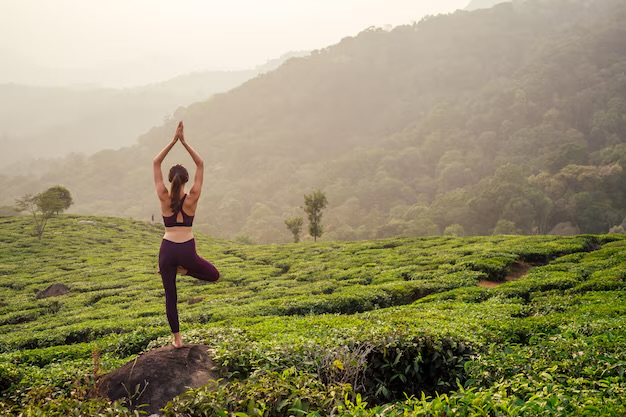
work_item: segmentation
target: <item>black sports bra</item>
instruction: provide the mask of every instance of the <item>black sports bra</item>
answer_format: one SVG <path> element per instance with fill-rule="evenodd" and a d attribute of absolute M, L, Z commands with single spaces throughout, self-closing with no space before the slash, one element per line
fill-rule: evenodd
<path fill-rule="evenodd" d="M 179 226 L 188 227 L 192 227 L 194 218 L 194 216 L 190 216 L 185 213 L 182 208 L 187 194 L 185 194 L 180 202 L 179 209 L 174 212 L 172 216 L 163 216 L 163 219 L 165 227 L 172 227 Z M 183 219 L 182 223 L 177 221 L 177 217 L 179 212 L 183 215 Z"/>

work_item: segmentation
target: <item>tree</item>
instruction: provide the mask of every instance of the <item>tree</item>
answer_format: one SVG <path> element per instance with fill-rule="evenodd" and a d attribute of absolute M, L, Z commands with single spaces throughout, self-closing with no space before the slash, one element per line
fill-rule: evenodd
<path fill-rule="evenodd" d="M 458 224 L 454 224 L 447 226 L 443 232 L 444 236 L 456 236 L 458 237 L 465 236 L 465 231 L 462 225 Z"/>
<path fill-rule="evenodd" d="M 21 198 L 16 200 L 16 207 L 17 211 L 29 211 L 33 216 L 36 234 L 40 240 L 45 229 L 48 220 L 56 214 L 58 214 L 69 208 L 73 203 L 70 192 L 65 187 L 59 186 L 54 186 L 41 193 L 36 195 L 26 194 Z"/>
<path fill-rule="evenodd" d="M 284 221 L 284 223 L 293 235 L 295 244 L 299 242 L 303 224 L 303 218 L 299 216 L 293 216 Z"/>
<path fill-rule="evenodd" d="M 497 223 L 491 235 L 512 235 L 519 234 L 519 230 L 514 222 L 509 220 L 504 219 L 500 219 Z"/>
<path fill-rule="evenodd" d="M 46 190 L 42 195 L 42 207 L 46 210 L 53 211 L 56 215 L 68 209 L 73 203 L 73 201 L 69 190 L 62 186 L 57 185 Z"/>
<path fill-rule="evenodd" d="M 321 224 L 322 210 L 327 206 L 327 200 L 325 194 L 319 190 L 314 190 L 312 194 L 308 195 L 304 194 L 305 206 L 305 211 L 307 214 L 309 221 L 309 234 L 314 237 L 314 241 L 323 234 L 323 227 Z"/>

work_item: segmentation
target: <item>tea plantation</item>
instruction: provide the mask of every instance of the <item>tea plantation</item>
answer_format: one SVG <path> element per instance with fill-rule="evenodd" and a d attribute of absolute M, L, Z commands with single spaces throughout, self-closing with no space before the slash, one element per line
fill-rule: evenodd
<path fill-rule="evenodd" d="M 215 264 L 223 275 L 216 285 L 187 277 L 178 277 L 179 308 L 184 342 L 208 344 L 223 380 L 175 398 L 162 412 L 167 416 L 325 416 L 454 416 L 624 416 L 626 407 L 626 237 L 619 235 L 561 237 L 549 236 L 427 237 L 374 241 L 248 246 L 197 235 L 198 252 Z M 131 412 L 124 404 L 97 398 L 98 376 L 120 366 L 144 351 L 165 345 L 171 341 L 164 311 L 164 294 L 157 268 L 157 255 L 163 226 L 116 218 L 61 216 L 52 219 L 41 241 L 31 235 L 32 226 L 28 217 L 0 217 L 0 416 L 119 416 L 142 415 L 141 407 Z M 69 287 L 68 295 L 37 299 L 37 294 L 55 282 Z"/>

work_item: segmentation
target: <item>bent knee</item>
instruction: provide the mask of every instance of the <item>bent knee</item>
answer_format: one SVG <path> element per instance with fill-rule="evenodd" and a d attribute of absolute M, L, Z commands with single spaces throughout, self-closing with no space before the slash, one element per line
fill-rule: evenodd
<path fill-rule="evenodd" d="M 207 274 L 205 279 L 203 279 L 210 282 L 214 282 L 218 281 L 220 276 L 218 271 L 216 271 L 213 273 Z"/>
<path fill-rule="evenodd" d="M 218 281 L 219 277 L 220 276 L 218 271 L 216 270 L 217 271 L 213 271 L 205 272 L 207 271 L 196 272 L 188 271 L 188 275 L 192 275 L 191 276 L 204 281 L 213 282 Z"/>
<path fill-rule="evenodd" d="M 214 282 L 219 280 L 220 274 L 218 270 L 213 265 L 209 265 L 211 266 L 205 270 L 205 274 L 206 276 L 205 280 L 207 281 Z"/>

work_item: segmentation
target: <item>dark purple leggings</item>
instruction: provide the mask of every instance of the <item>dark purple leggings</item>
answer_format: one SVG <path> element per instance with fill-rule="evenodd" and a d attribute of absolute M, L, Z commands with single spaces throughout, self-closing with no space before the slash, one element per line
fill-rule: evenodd
<path fill-rule="evenodd" d="M 187 270 L 187 274 L 200 280 L 213 282 L 218 280 L 219 276 L 218 270 L 210 263 L 198 255 L 196 251 L 196 245 L 194 239 L 181 243 L 177 243 L 163 239 L 161 245 L 159 255 L 159 266 L 163 284 L 165 290 L 166 306 L 166 315 L 173 334 L 179 332 L 179 323 L 177 305 L 177 298 L 176 279 L 178 266 L 181 266 Z"/>

